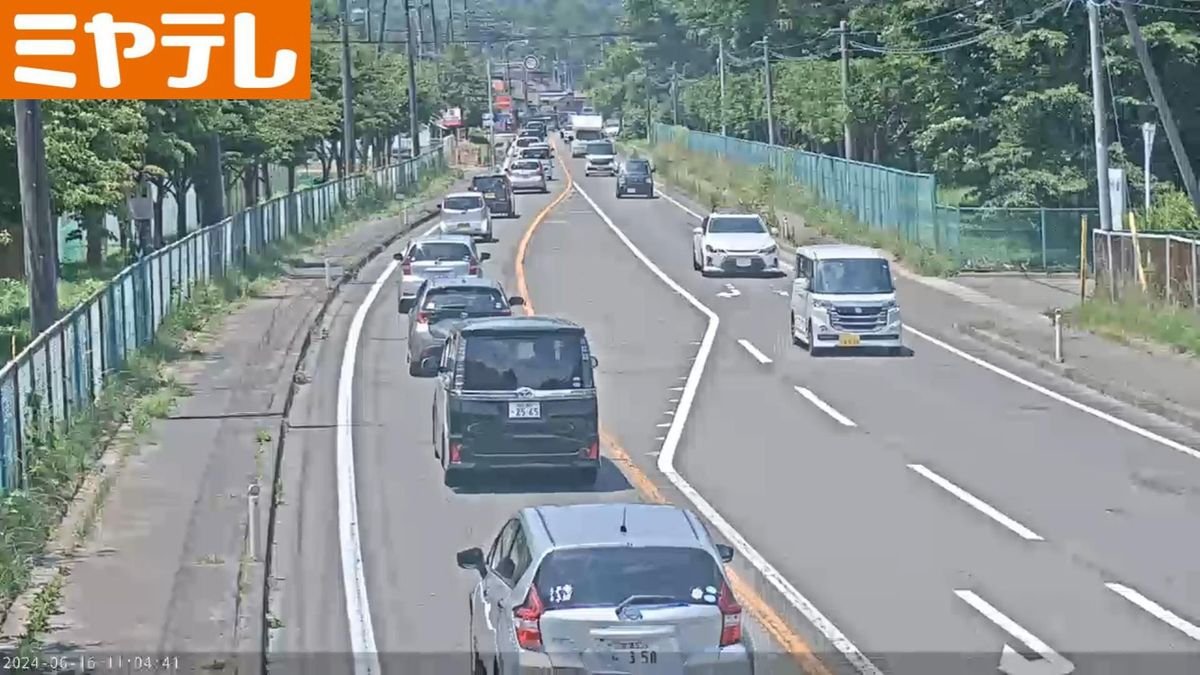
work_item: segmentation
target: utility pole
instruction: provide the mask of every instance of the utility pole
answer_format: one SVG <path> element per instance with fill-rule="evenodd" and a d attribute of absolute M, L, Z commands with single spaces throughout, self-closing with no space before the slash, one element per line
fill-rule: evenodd
<path fill-rule="evenodd" d="M 853 138 L 849 115 L 849 97 L 848 93 L 849 81 L 849 64 L 848 28 L 846 20 L 841 20 L 839 28 L 840 36 L 841 66 L 841 79 L 842 99 L 846 116 L 844 120 L 844 157 L 848 160 L 852 160 Z"/>
<path fill-rule="evenodd" d="M 768 139 L 768 144 L 775 145 L 775 130 L 773 114 L 773 84 L 772 79 L 769 46 L 769 36 L 764 33 L 763 44 L 764 72 L 765 76 L 765 103 L 767 123 Z"/>
<path fill-rule="evenodd" d="M 644 81 L 646 117 L 646 139 L 652 138 L 651 131 L 652 118 L 651 107 L 651 92 L 650 69 L 649 64 L 644 64 Z"/>
<path fill-rule="evenodd" d="M 354 173 L 355 148 L 353 98 L 352 66 L 349 31 L 350 17 L 348 0 L 341 0 L 341 36 L 342 50 L 341 59 L 343 106 L 343 177 L 348 176 Z"/>
<path fill-rule="evenodd" d="M 448 43 L 453 44 L 454 42 L 454 0 L 448 0 L 447 5 L 447 35 Z"/>
<path fill-rule="evenodd" d="M 410 0 L 405 0 L 405 10 L 407 38 L 408 82 L 409 113 L 409 125 L 411 144 L 411 151 L 414 158 L 420 154 L 420 145 L 417 104 L 417 92 L 415 72 L 415 46 L 411 6 Z"/>
<path fill-rule="evenodd" d="M 1095 148 L 1099 210 L 1102 231 L 1113 230 L 1108 174 L 1109 166 L 1108 145 L 1106 137 L 1106 118 L 1103 79 L 1103 59 L 1099 20 L 1099 6 L 1092 0 L 1087 0 L 1087 9 L 1089 21 L 1089 29 Z"/>
<path fill-rule="evenodd" d="M 1121 2 L 1120 7 L 1136 54 L 1141 65 L 1178 168 L 1186 190 L 1197 212 L 1200 213 L 1200 183 L 1198 183 L 1174 118 L 1146 46 L 1131 2 Z"/>
<path fill-rule="evenodd" d="M 423 4 L 424 0 L 417 0 L 418 4 L 416 9 L 417 17 L 416 25 L 417 43 L 417 56 L 423 59 L 425 54 L 424 37 L 424 17 Z"/>
<path fill-rule="evenodd" d="M 720 112 L 721 134 L 727 136 L 726 110 L 726 72 L 724 41 L 724 36 L 719 39 L 719 75 L 720 97 Z"/>
<path fill-rule="evenodd" d="M 430 22 L 433 39 L 433 46 L 434 54 L 440 53 L 441 40 L 440 38 L 437 20 L 436 9 L 436 0 L 430 0 L 429 2 Z"/>
<path fill-rule="evenodd" d="M 678 87 L 678 80 L 677 63 L 673 63 L 671 69 L 671 89 L 670 91 L 672 99 L 673 123 L 676 127 L 679 125 Z"/>
<path fill-rule="evenodd" d="M 495 129 L 496 119 L 494 102 L 493 83 L 493 68 L 491 50 L 491 44 L 486 44 L 485 49 L 487 55 L 486 60 L 486 83 L 488 99 L 488 108 L 491 121 L 489 129 L 489 166 L 494 167 L 496 163 L 495 160 Z"/>
<path fill-rule="evenodd" d="M 383 0 L 379 33 L 378 53 L 383 53 L 386 37 L 386 31 L 388 12 L 388 0 Z"/>
<path fill-rule="evenodd" d="M 14 105 L 18 167 L 23 228 L 25 272 L 28 286 L 32 336 L 37 336 L 50 327 L 57 319 L 57 236 L 51 205 L 40 100 L 15 100 Z"/>

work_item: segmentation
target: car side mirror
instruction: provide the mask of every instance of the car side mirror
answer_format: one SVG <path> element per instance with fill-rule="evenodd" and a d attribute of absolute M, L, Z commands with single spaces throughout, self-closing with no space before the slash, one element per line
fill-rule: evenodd
<path fill-rule="evenodd" d="M 393 254 L 393 259 L 397 261 L 403 261 L 405 258 L 405 254 L 402 252 L 397 252 Z"/>
<path fill-rule="evenodd" d="M 508 299 L 508 304 L 511 306 L 523 306 L 526 304 L 524 298 L 520 296 L 513 296 Z"/>
<path fill-rule="evenodd" d="M 442 211 L 444 208 L 444 204 L 443 202 L 439 202 L 436 206 L 437 211 Z"/>
<path fill-rule="evenodd" d="M 694 235 L 702 235 L 703 233 L 703 228 L 701 227 L 694 227 L 692 231 Z"/>
<path fill-rule="evenodd" d="M 486 576 L 487 569 L 484 563 L 484 557 L 481 549 L 477 547 L 473 547 L 458 552 L 456 556 L 457 565 L 463 569 L 478 571 L 481 576 Z"/>
<path fill-rule="evenodd" d="M 486 261 L 490 259 L 491 259 L 491 253 L 489 252 L 484 252 L 480 253 L 480 261 Z"/>
<path fill-rule="evenodd" d="M 730 546 L 723 544 L 716 544 L 715 547 L 723 563 L 730 563 L 734 558 L 734 549 Z"/>
<path fill-rule="evenodd" d="M 810 285 L 809 279 L 801 277 L 794 280 L 793 283 L 793 289 L 797 291 L 806 291 L 809 289 Z"/>
<path fill-rule="evenodd" d="M 422 359 L 420 363 L 420 368 L 423 374 L 430 375 L 434 375 L 440 372 L 440 364 L 441 358 L 439 354 L 435 356 L 431 355 Z"/>

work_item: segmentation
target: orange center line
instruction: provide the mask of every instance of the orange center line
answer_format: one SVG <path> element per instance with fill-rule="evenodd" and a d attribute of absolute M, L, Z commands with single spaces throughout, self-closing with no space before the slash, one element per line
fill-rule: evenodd
<path fill-rule="evenodd" d="M 833 675 L 828 667 L 817 657 L 808 643 L 792 629 L 782 617 L 731 567 L 726 567 L 726 573 L 735 594 L 753 617 L 789 654 L 807 675 Z M 602 426 L 600 430 L 601 444 L 607 448 L 606 454 L 625 476 L 645 501 L 658 504 L 670 504 L 669 500 L 641 468 L 637 466 L 618 440 Z M 519 293 L 525 300 L 524 311 L 527 316 L 535 313 L 525 273 L 525 258 L 529 244 L 538 228 L 553 210 L 572 193 L 575 183 L 567 163 L 563 161 L 563 172 L 566 182 L 561 193 L 535 216 L 520 240 L 515 259 L 515 274 Z"/>

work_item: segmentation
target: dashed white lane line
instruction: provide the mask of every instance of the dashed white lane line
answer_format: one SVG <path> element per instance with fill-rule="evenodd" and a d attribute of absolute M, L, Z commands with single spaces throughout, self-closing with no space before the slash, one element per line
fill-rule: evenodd
<path fill-rule="evenodd" d="M 768 364 L 772 362 L 772 360 L 759 350 L 751 343 L 745 339 L 738 339 L 737 342 L 761 364 Z"/>
<path fill-rule="evenodd" d="M 1200 641 L 1200 628 L 1129 587 L 1118 583 L 1106 583 L 1105 586 L 1111 590 L 1158 619 L 1178 630 L 1194 640 Z"/>
<path fill-rule="evenodd" d="M 614 234 L 652 273 L 706 317 L 708 321 L 696 358 L 687 377 L 679 407 L 660 450 L 657 467 L 692 504 L 759 573 L 838 650 L 861 675 L 884 675 L 846 635 L 749 543 L 729 521 L 675 469 L 674 458 L 720 324 L 720 317 L 664 272 L 633 243 L 582 187 L 575 184 L 576 193 L 583 197 Z"/>
<path fill-rule="evenodd" d="M 1032 541 L 1043 541 L 1042 537 L 960 487 L 921 464 L 908 464 L 908 468 L 919 474 L 990 518 L 1027 540 Z"/>
<path fill-rule="evenodd" d="M 1010 635 L 1038 654 L 1044 662 L 1044 666 L 1036 667 L 1028 660 L 1007 644 L 1003 645 L 1000 665 L 1002 672 L 1011 673 L 1030 673 L 1064 674 L 1074 672 L 1075 666 L 1038 638 L 975 593 L 968 590 L 954 590 L 956 595 Z"/>
<path fill-rule="evenodd" d="M 838 411 L 819 397 L 809 389 L 799 386 L 794 386 L 795 391 L 829 416 L 844 426 L 849 427 L 857 427 L 856 423 L 852 420 Z"/>

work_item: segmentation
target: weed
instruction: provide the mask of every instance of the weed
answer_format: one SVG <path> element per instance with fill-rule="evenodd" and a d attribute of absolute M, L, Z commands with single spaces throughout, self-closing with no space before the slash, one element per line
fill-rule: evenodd
<path fill-rule="evenodd" d="M 40 636 L 44 634 L 49 630 L 51 618 L 58 613 L 65 578 L 62 570 L 56 570 L 52 579 L 41 588 L 31 602 L 24 632 L 20 639 L 18 651 L 22 656 L 32 656 L 41 645 Z"/>
<path fill-rule="evenodd" d="M 1127 343 L 1139 339 L 1150 340 L 1170 347 L 1177 352 L 1200 357 L 1200 315 L 1194 309 L 1173 305 L 1131 287 L 1114 302 L 1103 293 L 1097 294 L 1066 314 L 1067 322 L 1117 341 Z"/>
<path fill-rule="evenodd" d="M 269 443 L 272 439 L 272 435 L 270 431 L 265 429 L 260 429 L 256 434 L 256 443 L 262 444 Z"/>
<path fill-rule="evenodd" d="M 223 565 L 225 561 L 223 558 L 214 554 L 209 554 L 199 558 L 196 563 L 197 565 L 204 566 L 208 566 Z"/>
<path fill-rule="evenodd" d="M 283 621 L 273 614 L 269 614 L 267 618 L 267 627 L 272 630 L 276 630 L 280 629 L 284 627 Z"/>

